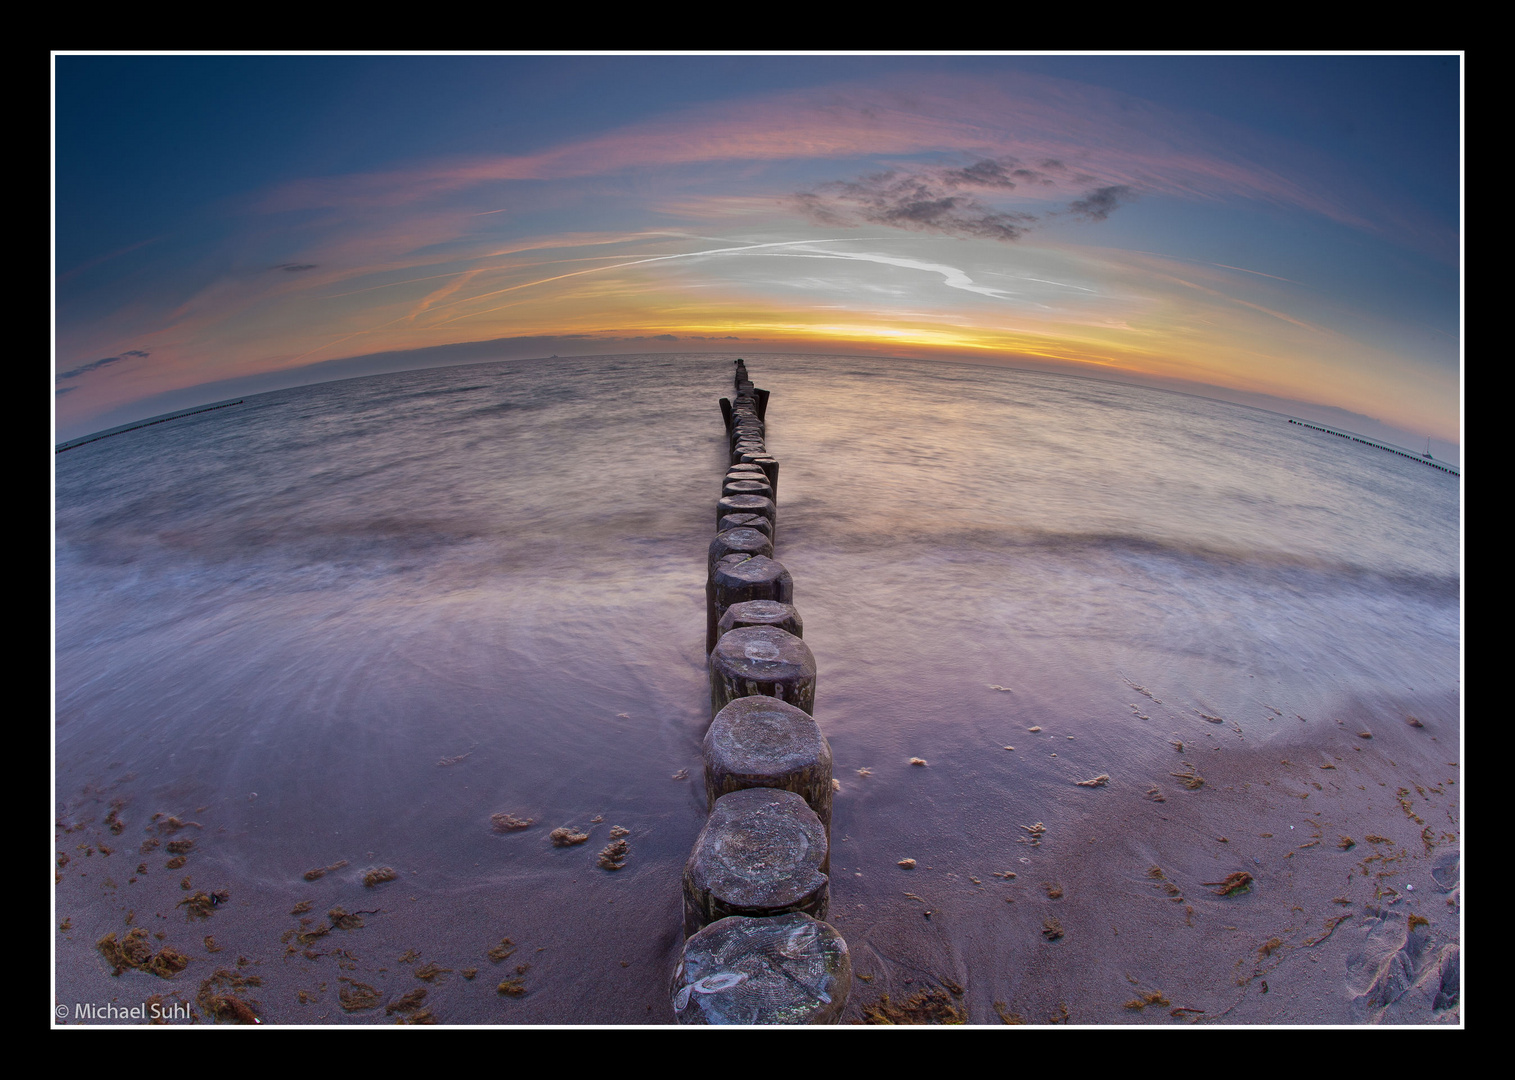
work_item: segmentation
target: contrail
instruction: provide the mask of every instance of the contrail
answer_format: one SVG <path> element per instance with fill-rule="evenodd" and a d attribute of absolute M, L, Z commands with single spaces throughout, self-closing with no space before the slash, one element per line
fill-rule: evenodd
<path fill-rule="evenodd" d="M 535 280 L 450 302 L 432 309 L 437 311 L 486 298 L 577 276 L 650 263 L 720 254 L 734 253 L 776 247 L 790 247 L 862 239 L 880 239 L 847 237 L 800 241 L 769 242 L 642 258 L 576 271 Z M 363 331 L 357 331 L 317 347 L 294 358 L 296 362 L 358 336 L 379 331 L 397 323 L 409 320 L 413 317 L 408 314 Z M 443 320 L 431 325 L 438 326 L 462 319 L 484 314 L 497 309 L 485 309 Z"/>
<path fill-rule="evenodd" d="M 913 269 L 942 274 L 946 286 L 997 298 L 1005 298 L 1014 294 L 1005 291 L 977 285 L 962 270 L 943 264 L 930 263 L 906 258 L 864 252 L 856 253 L 804 252 L 790 257 L 831 258 L 873 262 L 908 269 Z"/>
<path fill-rule="evenodd" d="M 818 243 L 839 242 L 862 238 L 833 238 L 818 240 L 773 242 L 744 245 L 637 259 L 600 267 L 590 268 L 526 282 L 462 299 L 440 306 L 436 310 L 511 292 L 538 285 L 603 271 L 651 263 L 719 254 L 735 253 L 775 247 L 794 247 Z M 445 325 L 450 322 L 488 313 L 496 309 L 485 309 L 438 322 L 431 325 Z"/>

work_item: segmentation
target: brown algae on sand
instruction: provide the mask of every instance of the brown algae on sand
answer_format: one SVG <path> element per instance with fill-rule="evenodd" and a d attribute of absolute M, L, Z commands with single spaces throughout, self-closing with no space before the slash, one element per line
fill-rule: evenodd
<path fill-rule="evenodd" d="M 1065 936 L 1066 931 L 1060 922 L 1056 917 L 1049 917 L 1044 920 L 1042 934 L 1050 941 L 1055 941 Z"/>
<path fill-rule="evenodd" d="M 229 899 L 229 894 L 224 890 L 219 890 L 211 893 L 199 892 L 179 902 L 176 906 L 185 907 L 188 919 L 206 919 L 212 916 L 215 907 Z"/>
<path fill-rule="evenodd" d="M 589 834 L 576 832 L 572 827 L 560 827 L 552 831 L 549 837 L 554 846 L 563 847 L 572 846 L 584 843 L 589 839 Z"/>
<path fill-rule="evenodd" d="M 489 950 L 487 955 L 492 962 L 499 963 L 511 956 L 516 951 L 517 945 L 508 937 L 504 937 L 500 943 Z"/>
<path fill-rule="evenodd" d="M 1206 886 L 1220 886 L 1211 890 L 1217 895 L 1225 896 L 1249 889 L 1253 879 L 1250 873 L 1243 871 L 1230 873 L 1223 881 L 1200 883 Z"/>
<path fill-rule="evenodd" d="M 1002 1023 L 1008 1025 L 1025 1025 L 1027 1022 L 1021 1014 L 1010 1012 L 1005 1002 L 1001 1001 L 994 1001 L 994 1008 Z"/>
<path fill-rule="evenodd" d="M 875 1025 L 922 1025 L 967 1024 L 968 1018 L 966 1010 L 955 1003 L 945 990 L 933 986 L 919 992 L 898 1005 L 891 1003 L 887 994 L 881 996 L 878 1001 L 863 1008 L 863 1023 Z"/>
<path fill-rule="evenodd" d="M 605 870 L 615 871 L 623 868 L 628 854 L 628 845 L 624 839 L 616 839 L 601 850 L 598 856 L 598 865 Z"/>
<path fill-rule="evenodd" d="M 232 990 L 243 993 L 248 986 L 260 986 L 262 981 L 259 976 L 245 976 L 226 968 L 220 968 L 200 985 L 197 996 L 197 1001 L 205 1011 L 219 1022 L 228 1022 L 242 1024 L 260 1024 L 256 1013 L 258 1002 L 245 1000 L 225 991 Z"/>
<path fill-rule="evenodd" d="M 501 812 L 492 815 L 490 820 L 494 830 L 498 832 L 515 831 L 525 829 L 536 823 L 532 818 L 518 818 L 508 813 Z"/>
<path fill-rule="evenodd" d="M 917 757 L 911 757 L 909 760 L 909 764 L 913 766 L 927 766 L 928 762 L 924 759 Z"/>
<path fill-rule="evenodd" d="M 399 876 L 391 867 L 385 866 L 366 871 L 363 877 L 364 886 L 372 888 L 382 883 L 394 880 Z"/>
<path fill-rule="evenodd" d="M 339 988 L 339 1000 L 344 1011 L 353 1012 L 374 1008 L 379 1004 L 380 994 L 376 988 L 344 976 L 338 980 L 346 985 Z"/>
<path fill-rule="evenodd" d="M 392 1015 L 396 1013 L 410 1013 L 419 1009 L 427 994 L 426 988 L 422 987 L 410 990 L 385 1006 L 385 1015 Z"/>
<path fill-rule="evenodd" d="M 334 907 L 327 913 L 332 927 L 344 930 L 352 930 L 364 927 L 364 922 L 359 914 L 351 913 L 340 907 Z"/>
<path fill-rule="evenodd" d="M 112 975 L 117 977 L 124 971 L 130 968 L 152 973 L 162 978 L 170 978 L 185 969 L 190 961 L 187 956 L 168 946 L 154 953 L 148 941 L 148 934 L 143 928 L 134 928 L 119 942 L 114 932 L 107 934 L 97 942 L 97 948 L 113 968 Z"/>
<path fill-rule="evenodd" d="M 1093 787 L 1106 786 L 1110 779 L 1109 774 L 1101 774 L 1087 780 L 1075 781 L 1076 786 Z"/>
<path fill-rule="evenodd" d="M 1188 790 L 1197 790 L 1204 785 L 1204 778 L 1198 774 L 1195 765 L 1184 760 L 1183 764 L 1186 771 L 1170 773 L 1169 775 L 1179 780 Z"/>
<path fill-rule="evenodd" d="M 1164 1006 L 1170 1006 L 1171 1002 L 1158 991 L 1149 991 L 1132 1000 L 1125 1002 L 1123 1006 L 1127 1010 L 1140 1011 L 1149 1005 Z"/>
<path fill-rule="evenodd" d="M 333 872 L 348 865 L 348 860 L 339 860 L 328 866 L 314 869 L 306 871 L 303 875 L 304 880 L 309 881 L 313 881 L 317 880 L 329 872 Z"/>

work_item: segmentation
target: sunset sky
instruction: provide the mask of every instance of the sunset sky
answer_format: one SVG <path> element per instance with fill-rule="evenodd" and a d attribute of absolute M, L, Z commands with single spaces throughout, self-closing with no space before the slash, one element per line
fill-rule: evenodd
<path fill-rule="evenodd" d="M 1043 368 L 1140 381 L 1287 409 L 1284 400 L 1331 407 L 1447 444 L 1460 444 L 1461 56 L 59 56 L 55 57 L 55 407 L 57 440 L 183 407 L 295 384 L 468 360 L 670 351 L 872 353 Z"/>

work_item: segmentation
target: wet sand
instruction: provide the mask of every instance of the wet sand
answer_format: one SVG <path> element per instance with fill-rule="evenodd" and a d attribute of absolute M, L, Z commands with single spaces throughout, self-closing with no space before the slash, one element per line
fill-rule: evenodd
<path fill-rule="evenodd" d="M 1209 720 L 1159 767 L 1109 770 L 1110 780 L 1011 809 L 997 805 L 961 810 L 984 773 L 1013 757 L 1069 755 L 1072 742 L 1054 726 L 1013 736 L 1015 750 L 920 738 L 927 765 L 903 759 L 862 766 L 844 738 L 838 750 L 832 920 L 849 942 L 858 978 L 846 1020 L 877 1019 L 882 998 L 895 1006 L 939 1000 L 938 1015 L 977 1024 L 1265 1024 L 1458 1023 L 1460 773 L 1456 713 L 1412 726 L 1404 709 L 1378 703 L 1319 717 L 1278 716 L 1266 741 Z M 365 886 L 363 876 L 382 862 L 360 844 L 332 853 L 337 865 L 311 882 L 296 874 L 249 877 L 214 806 L 115 804 L 134 776 L 70 800 L 56 830 L 59 858 L 56 1004 L 182 1005 L 207 1022 L 206 993 L 241 997 L 265 1023 L 331 1025 L 427 1020 L 448 1024 L 669 1024 L 668 981 L 679 951 L 679 874 L 701 820 L 697 747 L 667 777 L 670 806 L 647 820 L 608 805 L 576 822 L 589 840 L 561 848 L 548 839 L 554 820 L 500 833 L 479 823 L 493 849 L 514 854 L 508 892 L 493 877 L 470 889 L 439 865 L 396 866 L 396 879 Z M 138 926 L 191 961 L 170 979 L 130 968 L 115 976 L 96 942 Z M 614 872 L 595 861 L 624 817 L 630 858 Z M 186 900 L 219 891 L 227 896 L 200 919 Z M 869 810 L 870 791 L 888 787 L 894 809 Z M 333 909 L 361 915 L 362 927 L 334 927 Z M 1132 692 L 1149 717 L 1173 706 Z M 1244 889 L 1217 894 L 1236 873 L 1252 876 Z M 462 775 L 469 758 L 431 767 Z M 176 857 L 167 845 L 188 840 L 193 847 Z"/>

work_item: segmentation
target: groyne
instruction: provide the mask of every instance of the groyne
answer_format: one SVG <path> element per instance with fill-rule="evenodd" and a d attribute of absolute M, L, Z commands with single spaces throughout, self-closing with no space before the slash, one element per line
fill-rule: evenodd
<path fill-rule="evenodd" d="M 766 448 L 765 424 L 769 393 L 752 385 L 743 360 L 736 361 L 734 398 L 720 400 L 728 441 L 728 469 L 717 505 L 716 534 L 708 549 L 706 636 L 712 716 L 703 747 L 708 817 L 686 864 L 682 882 L 684 947 L 671 984 L 672 1008 L 680 1024 L 809 1024 L 837 1022 L 851 990 L 851 964 L 846 942 L 826 920 L 830 901 L 829 852 L 833 781 L 831 748 L 814 719 L 816 667 L 795 605 L 793 577 L 775 558 L 779 462 Z"/>
<path fill-rule="evenodd" d="M 1419 455 L 1369 439 L 1291 418 L 1288 423 L 1348 439 L 1354 442 L 1384 450 L 1431 467 L 1455 476 L 1460 476 L 1459 470 L 1435 461 L 1427 454 Z"/>
<path fill-rule="evenodd" d="M 243 398 L 185 411 L 176 412 L 169 415 L 134 423 L 59 444 L 55 448 L 55 454 L 106 438 L 142 428 L 243 403 Z"/>

